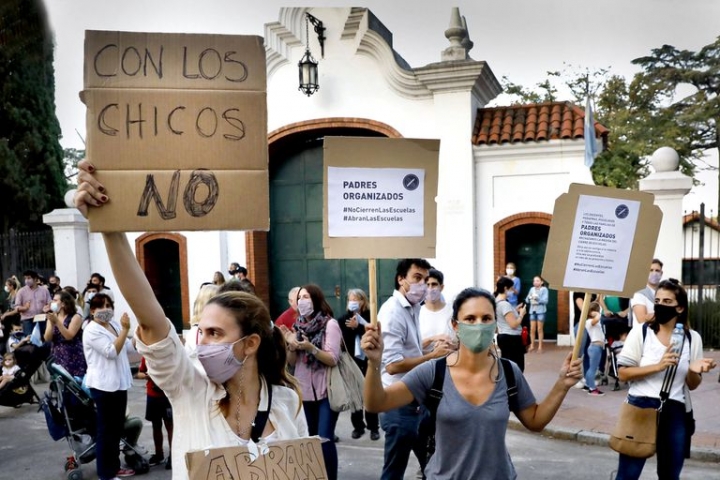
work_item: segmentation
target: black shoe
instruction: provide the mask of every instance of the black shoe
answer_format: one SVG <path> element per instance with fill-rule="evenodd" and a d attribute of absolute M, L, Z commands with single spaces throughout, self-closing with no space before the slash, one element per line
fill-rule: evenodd
<path fill-rule="evenodd" d="M 365 431 L 366 430 L 360 430 L 356 429 L 352 431 L 351 436 L 354 439 L 358 439 L 364 435 Z"/>
<path fill-rule="evenodd" d="M 371 440 L 376 441 L 380 439 L 380 435 L 379 431 L 371 431 L 370 438 Z"/>
<path fill-rule="evenodd" d="M 153 466 L 159 465 L 165 461 L 165 459 L 163 455 L 158 455 L 160 454 L 154 453 L 148 460 L 148 465 L 152 467 Z"/>
<path fill-rule="evenodd" d="M 165 467 L 166 470 L 170 470 L 172 468 L 171 459 L 171 454 L 169 454 L 166 460 Z"/>

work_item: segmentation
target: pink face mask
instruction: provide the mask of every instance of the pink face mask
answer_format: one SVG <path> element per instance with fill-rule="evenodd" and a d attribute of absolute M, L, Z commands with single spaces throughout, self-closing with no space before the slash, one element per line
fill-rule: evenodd
<path fill-rule="evenodd" d="M 199 360 L 203 367 L 209 379 L 214 382 L 220 384 L 224 383 L 234 376 L 237 371 L 243 366 L 244 360 L 239 360 L 235 357 L 232 346 L 248 337 L 245 336 L 234 342 L 230 343 L 202 344 L 198 344 L 196 348 Z"/>
<path fill-rule="evenodd" d="M 408 302 L 414 305 L 422 302 L 425 298 L 427 291 L 427 285 L 423 282 L 416 283 L 410 284 L 407 292 L 405 295 Z"/>
<path fill-rule="evenodd" d="M 428 289 L 427 292 L 427 300 L 433 303 L 438 302 L 440 299 L 442 294 L 440 290 L 438 288 L 434 288 L 432 289 Z"/>

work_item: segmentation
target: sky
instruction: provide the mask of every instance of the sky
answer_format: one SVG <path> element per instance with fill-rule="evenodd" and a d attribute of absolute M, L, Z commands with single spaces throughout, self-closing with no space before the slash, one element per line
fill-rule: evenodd
<path fill-rule="evenodd" d="M 720 34 L 720 0 L 605 0 L 601 2 L 585 0 L 473 0 L 448 2 L 440 0 L 341 0 L 321 2 L 316 6 L 361 6 L 370 8 L 392 33 L 394 48 L 413 68 L 440 61 L 440 52 L 449 45 L 444 33 L 449 24 L 451 7 L 457 6 L 465 17 L 474 47 L 469 53 L 473 59 L 486 61 L 498 79 L 506 76 L 515 83 L 531 86 L 545 79 L 547 71 L 560 70 L 567 64 L 591 71 L 609 67 L 612 73 L 630 78 L 639 69 L 630 63 L 632 59 L 649 54 L 653 48 L 669 44 L 681 49 L 696 50 L 714 41 Z M 45 0 L 55 38 L 56 111 L 63 132 L 62 147 L 84 148 L 81 138 L 85 136 L 85 108 L 77 96 L 83 85 L 83 42 L 85 29 L 155 32 L 246 34 L 263 35 L 265 23 L 276 21 L 281 7 L 308 6 L 308 2 L 266 0 Z M 699 174 L 704 185 L 695 188 L 685 199 L 684 208 L 693 211 L 703 200 L 709 209 L 717 205 L 718 186 L 717 171 Z M 717 157 L 713 155 L 707 162 L 718 165 Z"/>

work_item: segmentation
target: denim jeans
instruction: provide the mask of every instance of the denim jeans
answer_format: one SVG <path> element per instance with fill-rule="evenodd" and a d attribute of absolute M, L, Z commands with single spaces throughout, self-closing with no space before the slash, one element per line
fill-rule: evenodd
<path fill-rule="evenodd" d="M 664 405 L 660 416 L 657 435 L 657 474 L 659 480 L 679 480 L 685 458 L 685 444 L 688 434 L 685 421 L 685 407 L 684 403 L 672 400 L 668 400 Z M 647 459 L 635 458 L 620 454 L 616 480 L 635 480 L 639 479 Z M 656 408 L 660 403 L 658 399 L 645 397 L 637 397 L 629 395 L 628 400 L 631 404 L 640 407 L 651 407 Z"/>
<path fill-rule="evenodd" d="M 112 392 L 107 392 L 91 388 L 90 392 L 96 407 L 97 423 L 96 446 L 96 465 L 99 480 L 107 480 L 115 478 L 120 468 L 119 449 L 120 440 L 123 433 L 127 403 L 127 391 L 123 390 Z"/>
<path fill-rule="evenodd" d="M 324 439 L 322 446 L 323 455 L 329 480 L 336 480 L 338 469 L 338 458 L 336 446 L 334 441 L 336 424 L 339 414 L 331 410 L 329 400 L 327 398 L 317 401 L 304 401 L 303 406 L 308 426 L 309 436 L 317 435 Z"/>
<path fill-rule="evenodd" d="M 380 480 L 403 480 L 409 458 L 410 452 L 414 451 L 424 470 L 425 463 L 425 447 L 419 439 L 419 432 L 420 422 L 428 412 L 414 402 L 403 407 L 388 411 L 380 415 L 380 424 L 385 434 L 384 457 L 384 464 Z"/>
<path fill-rule="evenodd" d="M 594 390 L 596 387 L 595 376 L 599 366 L 604 348 L 598 345 L 590 344 L 588 348 L 589 365 L 588 370 L 584 372 L 585 384 L 590 390 Z"/>

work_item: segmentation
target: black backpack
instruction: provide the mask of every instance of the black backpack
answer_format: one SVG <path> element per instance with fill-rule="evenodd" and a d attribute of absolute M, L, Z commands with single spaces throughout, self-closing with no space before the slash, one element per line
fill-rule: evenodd
<path fill-rule="evenodd" d="M 443 385 L 445 376 L 446 364 L 446 357 L 438 360 L 435 365 L 435 377 L 431 388 L 428 392 L 425 402 L 425 406 L 430 413 L 433 425 L 436 420 L 437 411 L 440 401 L 443 396 Z M 498 358 L 502 366 L 507 385 L 507 394 L 510 411 L 517 414 L 519 408 L 517 395 L 518 393 L 515 377 L 511 362 L 507 359 L 503 358 Z"/>

